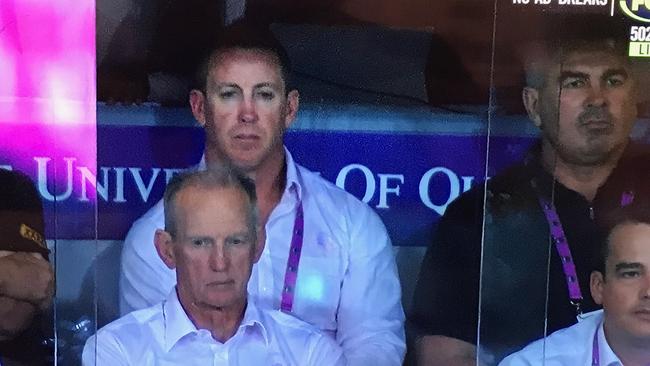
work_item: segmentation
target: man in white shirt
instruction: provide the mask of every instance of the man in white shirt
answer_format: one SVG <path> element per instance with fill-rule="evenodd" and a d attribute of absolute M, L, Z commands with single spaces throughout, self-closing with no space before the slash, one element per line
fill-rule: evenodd
<path fill-rule="evenodd" d="M 234 165 L 255 181 L 260 213 L 258 224 L 261 228 L 260 241 L 266 244 L 249 282 L 249 293 L 262 308 L 283 310 L 321 329 L 340 344 L 349 363 L 353 365 L 402 365 L 405 348 L 401 292 L 392 246 L 383 223 L 369 207 L 348 193 L 294 162 L 293 157 L 283 146 L 283 134 L 297 116 L 300 94 L 288 86 L 289 66 L 285 52 L 270 34 L 261 34 L 241 25 L 235 25 L 225 31 L 199 74 L 197 87 L 189 94 L 193 115 L 206 131 L 204 164 L 201 168 L 222 164 Z M 122 314 L 151 305 L 163 300 L 176 281 L 175 276 L 156 255 L 153 244 L 153 232 L 163 225 L 163 205 L 159 203 L 133 224 L 123 246 L 120 282 L 120 305 Z"/>
<path fill-rule="evenodd" d="M 344 365 L 344 359 L 340 347 L 330 338 L 311 325 L 281 311 L 259 309 L 247 294 L 247 285 L 254 264 L 262 254 L 263 244 L 257 241 L 257 214 L 254 182 L 230 169 L 212 169 L 208 171 L 184 173 L 174 178 L 165 192 L 165 229 L 155 232 L 155 247 L 163 262 L 177 274 L 178 283 L 163 302 L 143 310 L 136 311 L 109 324 L 88 340 L 83 353 L 84 365 L 250 365 Z"/>
<path fill-rule="evenodd" d="M 601 263 L 598 270 L 592 272 L 590 285 L 592 295 L 595 301 L 603 306 L 603 310 L 583 315 L 584 319 L 575 325 L 558 331 L 543 339 L 537 341 L 505 359 L 499 366 L 539 365 L 632 366 L 650 366 L 650 207 L 628 206 L 613 213 L 612 229 L 601 249 Z"/>

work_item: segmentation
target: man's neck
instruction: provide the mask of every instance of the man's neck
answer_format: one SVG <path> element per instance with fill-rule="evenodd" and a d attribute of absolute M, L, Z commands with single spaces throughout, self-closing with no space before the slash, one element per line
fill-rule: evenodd
<path fill-rule="evenodd" d="M 604 328 L 605 336 L 607 343 L 615 354 L 621 361 L 624 366 L 646 366 L 650 365 L 650 340 L 648 339 L 641 340 L 637 339 L 621 339 L 624 337 L 617 336 L 616 332 L 609 328 L 607 323 L 605 320 Z"/>
<path fill-rule="evenodd" d="M 191 302 L 187 305 L 179 294 L 179 300 L 183 308 L 190 319 L 197 329 L 204 329 L 209 331 L 214 339 L 224 344 L 229 339 L 235 335 L 242 321 L 247 304 L 245 299 L 241 302 L 229 307 L 217 308 Z"/>
<path fill-rule="evenodd" d="M 555 177 L 554 178 L 567 188 L 579 193 L 583 196 L 590 202 L 594 199 L 598 190 L 605 182 L 616 165 L 620 154 L 618 154 L 613 158 L 602 164 L 586 165 L 573 164 L 564 160 L 551 148 L 543 146 L 542 151 L 542 162 L 545 170 Z"/>
<path fill-rule="evenodd" d="M 255 181 L 256 192 L 258 201 L 258 205 L 260 216 L 261 225 L 265 224 L 271 212 L 279 202 L 286 183 L 286 162 L 284 150 L 282 150 L 270 157 L 254 171 L 247 173 L 249 177 Z"/>
<path fill-rule="evenodd" d="M 284 148 L 281 147 L 273 152 L 254 169 L 243 171 L 247 176 L 255 182 L 258 209 L 259 211 L 259 225 L 263 228 L 270 214 L 280 200 L 286 184 L 286 170 L 285 153 Z M 219 162 L 219 157 L 206 150 L 205 156 L 207 165 L 213 164 Z"/>

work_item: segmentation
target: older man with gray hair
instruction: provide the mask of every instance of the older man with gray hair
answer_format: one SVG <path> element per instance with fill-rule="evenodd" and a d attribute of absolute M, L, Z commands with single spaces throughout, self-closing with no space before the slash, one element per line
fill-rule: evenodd
<path fill-rule="evenodd" d="M 177 284 L 162 303 L 129 314 L 109 324 L 88 340 L 82 356 L 84 365 L 273 365 L 336 365 L 344 363 L 342 351 L 332 338 L 322 334 L 315 327 L 278 310 L 264 310 L 257 307 L 247 293 L 247 286 L 253 265 L 260 257 L 264 246 L 257 239 L 257 215 L 255 187 L 252 181 L 231 169 L 212 168 L 206 171 L 184 173 L 174 178 L 168 186 L 164 197 L 165 213 L 165 230 L 156 230 L 155 245 L 161 259 L 168 267 L 176 272 Z"/>

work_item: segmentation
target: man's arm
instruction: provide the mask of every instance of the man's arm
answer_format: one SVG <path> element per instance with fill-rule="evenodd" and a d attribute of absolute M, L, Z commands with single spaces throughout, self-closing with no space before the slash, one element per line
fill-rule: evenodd
<path fill-rule="evenodd" d="M 421 337 L 415 341 L 415 349 L 417 365 L 424 366 L 476 366 L 476 345 L 453 338 L 444 336 L 434 336 L 428 335 Z"/>
<path fill-rule="evenodd" d="M 49 263 L 40 254 L 19 252 L 0 251 L 0 296 L 8 297 L 17 300 L 30 303 L 42 309 L 46 308 L 50 305 L 52 296 L 54 291 L 54 273 Z"/>
<path fill-rule="evenodd" d="M 305 364 L 305 366 L 315 365 L 316 366 L 320 365 L 337 366 L 346 366 L 346 361 L 340 346 L 330 337 L 322 334 L 318 334 L 311 346 L 308 355 L 309 360 Z"/>
<path fill-rule="evenodd" d="M 31 323 L 33 318 L 37 311 L 37 307 L 30 303 L 13 299 L 8 297 L 0 297 L 0 341 L 3 341 L 12 339 L 28 328 Z"/>
<path fill-rule="evenodd" d="M 34 316 L 39 309 L 44 309 L 49 306 L 54 289 L 54 273 L 48 262 L 43 259 L 40 254 L 18 252 L 0 251 L 0 341 L 14 338 L 30 325 Z"/>
<path fill-rule="evenodd" d="M 352 204 L 350 217 L 354 217 L 350 226 L 350 248 L 349 265 L 342 284 L 338 315 L 337 341 L 341 345 L 349 365 L 402 365 L 405 352 L 404 315 L 401 303 L 401 290 L 392 245 L 385 228 L 376 213 L 366 206 L 360 207 Z"/>
<path fill-rule="evenodd" d="M 478 303 L 481 253 L 482 195 L 475 190 L 472 194 L 466 194 L 449 206 L 446 213 L 440 220 L 432 242 L 424 256 L 414 295 L 412 310 L 409 316 L 409 330 L 414 335 L 414 350 L 419 365 L 445 366 L 452 365 L 476 366 L 476 340 L 478 332 Z"/>
<path fill-rule="evenodd" d="M 120 315 L 126 315 L 132 311 L 141 309 L 151 306 L 164 300 L 176 283 L 175 272 L 166 267 L 157 254 L 154 244 L 154 235 L 156 228 L 164 228 L 162 205 L 159 201 L 151 210 L 161 211 L 154 214 L 149 212 L 142 218 L 135 222 L 126 237 L 121 255 L 121 264 L 119 288 Z"/>

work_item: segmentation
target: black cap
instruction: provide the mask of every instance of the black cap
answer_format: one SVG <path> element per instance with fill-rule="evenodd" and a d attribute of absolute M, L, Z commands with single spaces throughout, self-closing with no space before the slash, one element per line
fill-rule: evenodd
<path fill-rule="evenodd" d="M 27 252 L 36 252 L 42 254 L 46 259 L 49 252 L 44 237 L 44 223 L 42 203 L 34 184 L 29 177 L 20 172 L 0 169 L 0 250 Z"/>

